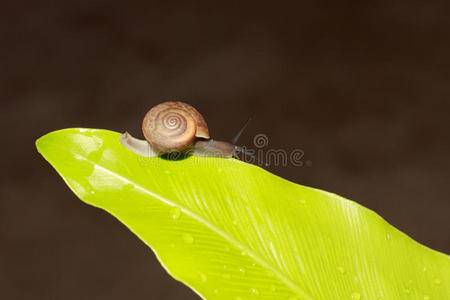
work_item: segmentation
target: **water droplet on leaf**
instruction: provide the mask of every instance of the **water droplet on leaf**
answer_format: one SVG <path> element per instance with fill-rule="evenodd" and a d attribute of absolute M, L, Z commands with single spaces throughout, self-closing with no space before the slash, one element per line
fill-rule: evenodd
<path fill-rule="evenodd" d="M 175 220 L 179 219 L 179 218 L 181 214 L 181 209 L 178 207 L 172 207 L 170 210 L 170 214 L 171 218 Z"/>
<path fill-rule="evenodd" d="M 260 294 L 258 290 L 255 288 L 251 288 L 251 292 L 256 295 L 259 295 Z"/>
<path fill-rule="evenodd" d="M 186 233 L 184 234 L 183 235 L 183 240 L 188 244 L 192 244 L 194 243 L 194 239 L 193 236 L 187 233 Z"/>

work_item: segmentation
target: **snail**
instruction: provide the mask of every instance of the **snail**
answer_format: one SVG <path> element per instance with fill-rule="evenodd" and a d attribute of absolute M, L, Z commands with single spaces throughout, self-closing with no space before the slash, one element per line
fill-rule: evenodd
<path fill-rule="evenodd" d="M 209 130 L 204 118 L 195 108 L 188 104 L 176 101 L 169 101 L 157 105 L 150 109 L 146 114 L 142 123 L 142 129 L 145 139 L 144 141 L 133 137 L 126 132 L 120 136 L 120 141 L 126 148 L 139 155 L 146 157 L 155 157 L 170 153 L 182 153 L 190 155 L 202 156 L 223 157 L 231 158 L 236 156 L 238 151 L 253 156 L 241 147 L 235 145 L 238 139 L 250 120 L 247 121 L 231 142 L 217 141 L 210 138 Z"/>

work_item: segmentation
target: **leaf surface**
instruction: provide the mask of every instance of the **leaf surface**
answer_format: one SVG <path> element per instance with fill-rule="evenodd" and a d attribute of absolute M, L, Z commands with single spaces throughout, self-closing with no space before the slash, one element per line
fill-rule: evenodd
<path fill-rule="evenodd" d="M 233 159 L 190 157 L 176 162 L 158 158 L 143 158 L 129 151 L 119 143 L 119 133 L 103 130 L 74 128 L 51 132 L 36 141 L 37 149 L 57 171 L 76 195 L 86 203 L 104 209 L 122 222 L 154 251 L 163 266 L 171 276 L 187 285 L 205 299 L 243 300 L 248 299 L 305 299 L 448 299 L 450 294 L 450 260 L 448 256 L 421 245 L 390 225 L 374 212 L 337 195 L 292 183 L 255 166 Z"/>

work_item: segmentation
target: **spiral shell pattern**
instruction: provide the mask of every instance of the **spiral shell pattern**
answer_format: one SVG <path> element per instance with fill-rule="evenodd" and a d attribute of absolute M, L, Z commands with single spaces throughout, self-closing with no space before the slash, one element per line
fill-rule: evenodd
<path fill-rule="evenodd" d="M 192 144 L 197 137 L 209 138 L 209 133 L 205 121 L 198 111 L 190 105 L 180 102 L 173 102 L 171 101 L 162 103 L 152 108 L 145 116 L 142 124 L 142 128 L 145 138 L 151 145 L 164 152 L 168 152 L 180 150 Z"/>

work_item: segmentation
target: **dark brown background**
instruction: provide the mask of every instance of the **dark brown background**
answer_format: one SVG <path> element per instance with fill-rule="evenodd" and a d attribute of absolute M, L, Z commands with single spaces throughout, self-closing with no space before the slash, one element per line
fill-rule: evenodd
<path fill-rule="evenodd" d="M 250 147 L 256 133 L 268 134 L 271 147 L 289 150 L 301 148 L 313 163 L 310 167 L 271 167 L 271 171 L 293 181 L 338 193 L 376 211 L 392 224 L 420 242 L 446 253 L 450 252 L 449 194 L 450 150 L 449 128 L 450 68 L 450 20 L 445 1 L 335 1 L 335 5 L 313 0 L 296 6 L 278 3 L 251 5 L 238 2 L 185 4 L 168 1 L 128 4 L 123 1 L 72 1 L 37 3 L 4 2 L 0 15 L 0 84 L 2 135 L 2 167 L 0 187 L 0 299 L 198 299 L 189 289 L 171 279 L 162 269 L 152 253 L 120 223 L 104 212 L 84 204 L 73 195 L 54 171 L 35 150 L 34 140 L 49 131 L 69 127 L 89 127 L 125 131 L 140 136 L 139 126 L 144 113 L 153 105 L 168 99 L 186 100 L 204 113 L 215 139 L 229 140 L 249 115 L 255 117 L 240 143 Z"/>

